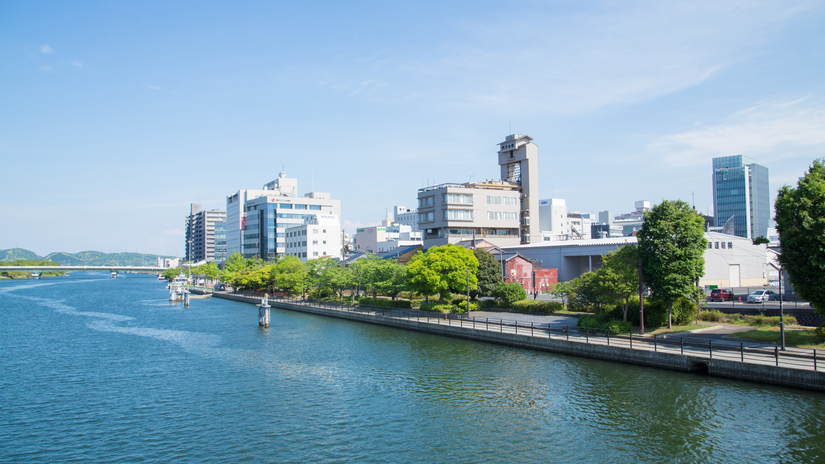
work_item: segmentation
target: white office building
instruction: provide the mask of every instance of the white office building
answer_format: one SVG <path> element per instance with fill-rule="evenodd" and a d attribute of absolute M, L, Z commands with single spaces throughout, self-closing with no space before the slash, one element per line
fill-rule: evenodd
<path fill-rule="evenodd" d="M 280 255 L 286 254 L 286 228 L 304 225 L 306 219 L 319 214 L 328 214 L 340 218 L 340 201 L 331 199 L 329 193 L 311 192 L 299 197 L 297 179 L 288 178 L 282 171 L 278 178 L 266 184 L 259 190 L 241 190 L 227 197 L 227 216 L 226 220 L 227 254 L 239 252 L 246 257 L 257 257 L 263 259 L 273 259 Z M 340 254 L 340 219 L 335 242 Z"/>
<path fill-rule="evenodd" d="M 421 231 L 414 231 L 411 226 L 404 224 L 391 224 L 384 220 L 381 225 L 377 226 L 358 228 L 355 239 L 355 251 L 364 253 L 375 254 L 389 252 L 404 246 L 423 244 L 422 235 Z"/>
<path fill-rule="evenodd" d="M 295 256 L 305 262 L 310 259 L 327 258 L 340 259 L 341 255 L 341 233 L 340 222 L 337 216 L 333 214 L 316 214 L 305 217 L 303 224 L 290 226 L 285 228 L 285 239 L 284 243 L 286 256 Z"/>
<path fill-rule="evenodd" d="M 416 208 L 408 208 L 404 206 L 395 206 L 393 212 L 393 223 L 401 225 L 406 225 L 410 226 L 412 231 L 419 231 L 418 224 L 418 212 Z"/>

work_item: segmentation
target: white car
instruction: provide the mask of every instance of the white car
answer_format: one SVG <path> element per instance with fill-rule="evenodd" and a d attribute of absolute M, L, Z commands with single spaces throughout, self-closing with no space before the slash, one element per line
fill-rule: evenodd
<path fill-rule="evenodd" d="M 771 290 L 758 290 L 749 295 L 747 299 L 748 303 L 761 303 L 767 301 L 778 300 L 779 295 L 775 292 Z"/>

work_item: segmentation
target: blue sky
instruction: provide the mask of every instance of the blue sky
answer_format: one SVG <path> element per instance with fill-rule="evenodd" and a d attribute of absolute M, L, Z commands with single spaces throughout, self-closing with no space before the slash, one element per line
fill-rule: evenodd
<path fill-rule="evenodd" d="M 0 248 L 23 247 L 36 252 L 98 250 L 183 255 L 183 223 L 192 202 L 224 210 L 226 196 L 242 188 L 258 188 L 278 175 L 283 161 L 287 175 L 299 179 L 299 192 L 324 191 L 341 200 L 345 228 L 377 223 L 392 205 L 415 206 L 417 189 L 428 184 L 497 178 L 496 145 L 510 132 L 529 134 L 539 146 L 540 196 L 564 198 L 572 211 L 627 213 L 636 200 L 691 199 L 703 213 L 712 206 L 711 157 L 744 153 L 770 169 L 772 191 L 797 180 L 814 159 L 825 155 L 825 8 L 821 2 L 628 2 L 622 1 L 490 2 L 4 2 L 0 11 Z"/>

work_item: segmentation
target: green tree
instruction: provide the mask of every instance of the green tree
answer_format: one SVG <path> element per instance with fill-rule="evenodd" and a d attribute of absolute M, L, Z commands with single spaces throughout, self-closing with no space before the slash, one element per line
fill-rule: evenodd
<path fill-rule="evenodd" d="M 796 189 L 784 185 L 779 191 L 775 205 L 776 214 L 775 219 L 781 245 L 779 260 L 799 296 L 810 302 L 812 307 L 821 315 L 825 314 L 825 159 L 814 160 L 806 175 L 798 181 Z"/>
<path fill-rule="evenodd" d="M 304 287 L 305 265 L 296 257 L 289 256 L 279 260 L 276 264 L 271 266 L 269 272 L 269 281 L 273 287 L 289 293 L 300 293 Z"/>
<path fill-rule="evenodd" d="M 596 282 L 597 290 L 601 292 L 609 303 L 623 305 L 623 321 L 627 321 L 628 308 L 630 300 L 638 291 L 639 284 L 638 273 L 638 249 L 636 245 L 625 245 L 616 251 L 602 256 L 603 264 L 596 274 Z"/>
<path fill-rule="evenodd" d="M 181 267 L 178 267 L 174 268 L 170 268 L 165 270 L 160 274 L 168 281 L 173 281 L 176 277 L 180 275 L 181 271 Z"/>
<path fill-rule="evenodd" d="M 238 251 L 232 253 L 226 261 L 225 261 L 221 275 L 222 280 L 226 282 L 233 282 L 237 274 L 252 265 L 252 260 L 245 259 Z"/>
<path fill-rule="evenodd" d="M 378 292 L 391 297 L 394 301 L 399 293 L 407 289 L 408 285 L 408 280 L 406 267 L 397 263 L 392 260 L 381 260 L 376 263 L 373 270 L 374 287 Z"/>
<path fill-rule="evenodd" d="M 380 260 L 376 255 L 368 254 L 352 262 L 351 267 L 353 278 L 353 284 L 358 286 L 360 290 L 370 293 L 375 297 L 377 292 L 376 281 L 377 283 L 377 267 Z"/>
<path fill-rule="evenodd" d="M 765 244 L 769 244 L 770 240 L 763 236 L 760 236 L 753 239 L 752 242 L 755 245 Z"/>
<path fill-rule="evenodd" d="M 472 252 L 480 264 L 476 275 L 478 280 L 478 288 L 475 294 L 483 296 L 492 296 L 494 293 L 498 284 L 502 283 L 501 266 L 492 254 L 485 250 L 477 249 Z"/>
<path fill-rule="evenodd" d="M 220 276 L 220 271 L 217 265 L 213 262 L 209 262 L 205 264 L 198 267 L 197 272 L 198 274 L 202 273 L 205 274 L 206 278 L 212 281 L 216 280 Z"/>
<path fill-rule="evenodd" d="M 497 299 L 509 306 L 517 301 L 526 300 L 527 294 L 522 285 L 516 282 L 509 282 L 507 283 L 502 283 L 498 284 L 494 292 Z"/>
<path fill-rule="evenodd" d="M 664 201 L 645 214 L 645 220 L 638 234 L 638 252 L 642 262 L 643 278 L 655 297 L 668 305 L 668 328 L 672 328 L 672 316 L 673 302 L 682 297 L 693 297 L 700 277 L 704 271 L 704 260 L 703 255 L 707 245 L 704 235 L 704 219 L 684 201 Z"/>
<path fill-rule="evenodd" d="M 478 281 L 476 274 L 479 265 L 478 261 L 472 252 L 464 247 L 448 244 L 448 245 L 432 247 L 425 253 L 419 252 L 414 255 L 407 267 L 411 290 L 426 296 L 438 294 L 443 301 L 445 294 L 450 292 L 463 293 L 467 288 L 467 273 L 469 269 L 469 286 L 471 291 L 477 288 Z"/>
<path fill-rule="evenodd" d="M 576 282 L 571 280 L 571 281 L 562 282 L 558 282 L 552 285 L 550 289 L 550 293 L 557 297 L 562 298 L 562 304 L 567 307 L 569 297 L 574 294 L 575 296 Z"/>

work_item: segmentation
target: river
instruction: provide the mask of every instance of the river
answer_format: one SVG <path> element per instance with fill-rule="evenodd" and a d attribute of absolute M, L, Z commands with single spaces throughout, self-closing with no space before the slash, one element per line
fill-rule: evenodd
<path fill-rule="evenodd" d="M 164 283 L 147 276 L 75 273 L 36 281 L 1 281 L 0 289 L 0 461 L 5 462 L 508 462 L 814 462 L 825 458 L 825 394 L 612 363 L 474 342 L 274 309 L 270 329 L 260 329 L 255 306 L 219 299 L 195 299 L 189 308 L 169 302 Z"/>

